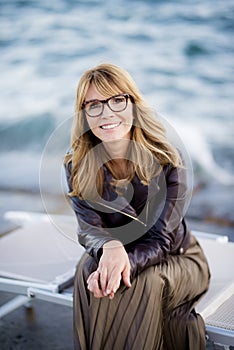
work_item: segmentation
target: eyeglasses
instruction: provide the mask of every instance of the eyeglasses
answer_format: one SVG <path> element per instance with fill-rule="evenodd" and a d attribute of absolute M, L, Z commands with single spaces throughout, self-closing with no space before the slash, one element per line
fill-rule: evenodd
<path fill-rule="evenodd" d="M 104 105 L 107 104 L 107 105 L 111 111 L 116 112 L 120 112 L 125 110 L 127 106 L 129 97 L 131 100 L 131 96 L 127 94 L 120 94 L 111 97 L 105 100 L 98 100 L 98 99 L 85 102 L 83 102 L 82 107 L 82 108 L 86 113 L 89 117 L 96 117 L 100 116 L 103 112 L 104 108 Z"/>

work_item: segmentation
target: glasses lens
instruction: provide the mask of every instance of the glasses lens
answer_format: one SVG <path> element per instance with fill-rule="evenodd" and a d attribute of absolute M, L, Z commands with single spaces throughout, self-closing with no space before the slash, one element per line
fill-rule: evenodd
<path fill-rule="evenodd" d="M 117 112 L 122 111 L 126 108 L 127 104 L 127 96 L 121 95 L 117 96 L 115 96 L 111 98 L 108 102 L 109 108 L 113 111 Z"/>
<path fill-rule="evenodd" d="M 100 115 L 102 112 L 102 103 L 99 101 L 93 101 L 91 102 L 86 104 L 84 110 L 85 108 L 86 113 L 91 117 L 94 117 Z"/>

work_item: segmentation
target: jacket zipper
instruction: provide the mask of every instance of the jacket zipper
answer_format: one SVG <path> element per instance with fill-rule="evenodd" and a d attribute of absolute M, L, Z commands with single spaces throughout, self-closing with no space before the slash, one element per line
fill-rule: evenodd
<path fill-rule="evenodd" d="M 127 216 L 131 218 L 140 223 L 146 227 L 148 225 L 136 217 L 133 216 L 129 214 L 118 209 L 112 207 L 108 205 L 104 204 L 100 202 L 96 202 L 96 203 L 105 207 L 112 210 Z M 146 220 L 147 222 L 148 214 L 148 210 L 149 202 L 147 202 L 146 213 Z"/>

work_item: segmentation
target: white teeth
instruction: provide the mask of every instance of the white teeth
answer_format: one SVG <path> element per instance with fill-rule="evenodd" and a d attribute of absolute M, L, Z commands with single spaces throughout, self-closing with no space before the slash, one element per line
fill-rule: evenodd
<path fill-rule="evenodd" d="M 101 126 L 102 129 L 111 129 L 116 127 L 120 124 L 118 123 L 114 124 L 110 124 Z"/>

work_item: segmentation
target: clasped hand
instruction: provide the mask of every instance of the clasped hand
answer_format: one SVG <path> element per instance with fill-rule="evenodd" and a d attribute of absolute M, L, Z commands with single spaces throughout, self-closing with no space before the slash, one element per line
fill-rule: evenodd
<path fill-rule="evenodd" d="M 116 292 L 120 286 L 121 278 L 127 287 L 131 287 L 130 278 L 130 264 L 128 256 L 123 245 L 118 241 L 111 241 L 104 244 L 103 249 L 103 253 L 100 259 L 99 264 L 97 270 L 90 274 L 87 280 L 87 288 L 93 293 L 96 298 L 101 298 L 107 296 L 111 299 L 113 299 Z"/>

